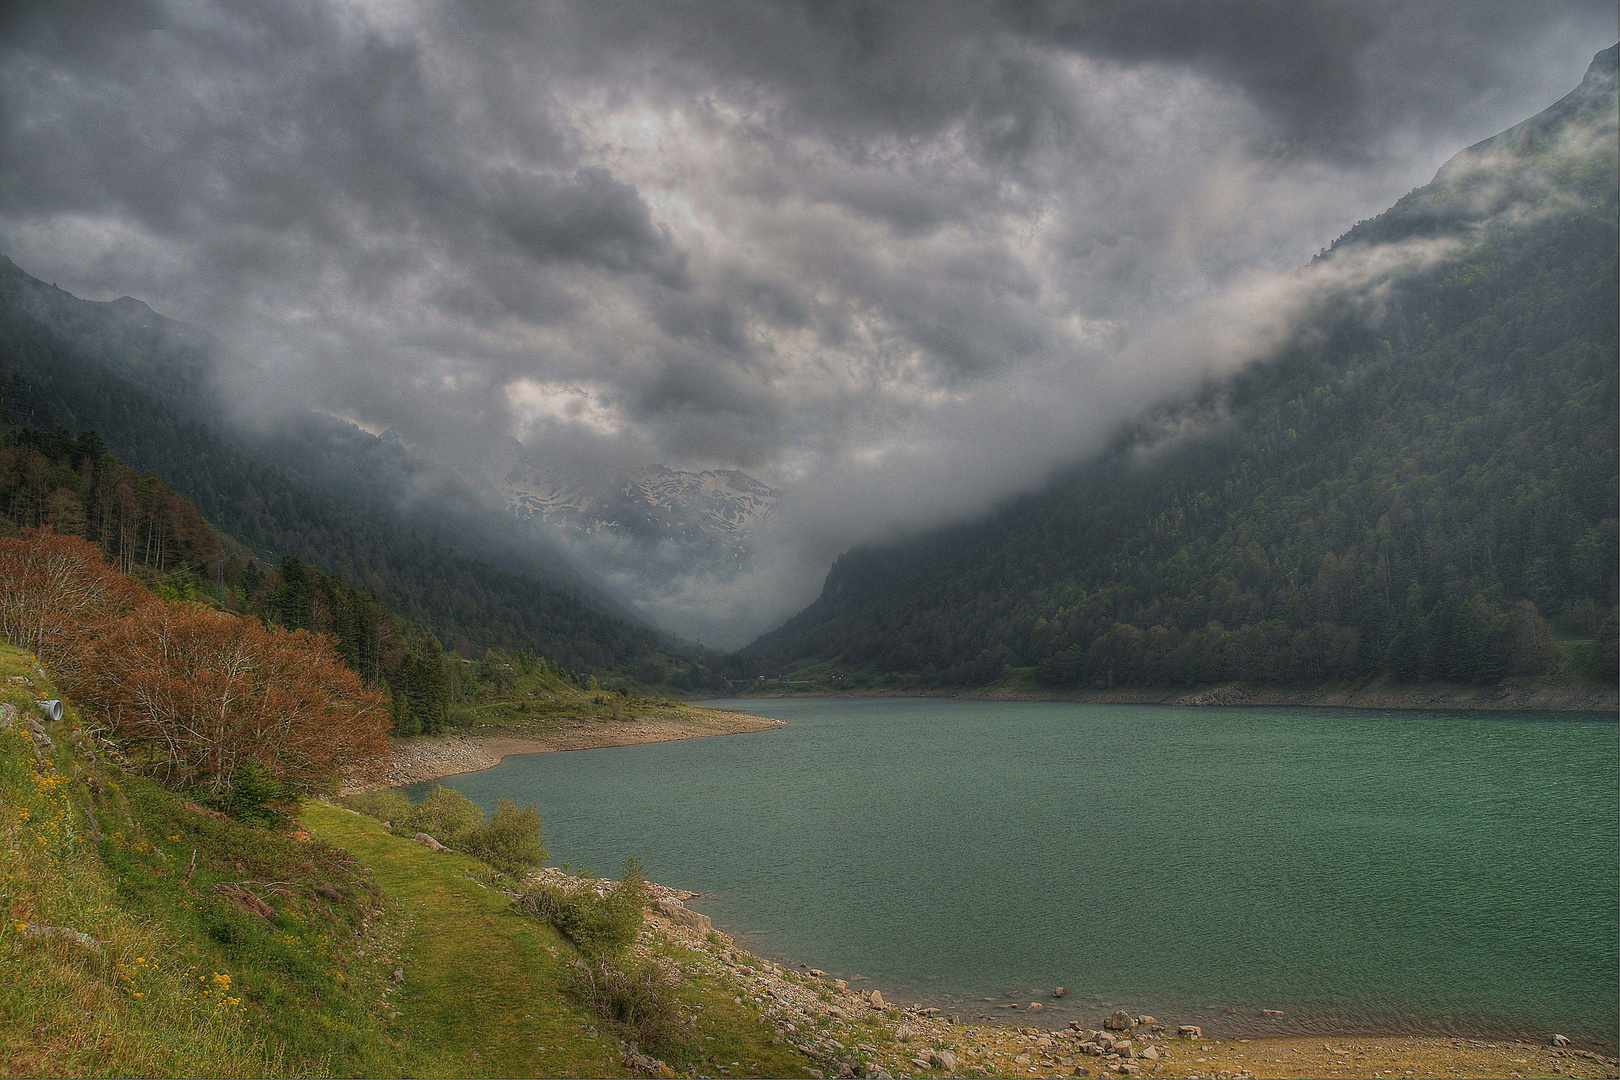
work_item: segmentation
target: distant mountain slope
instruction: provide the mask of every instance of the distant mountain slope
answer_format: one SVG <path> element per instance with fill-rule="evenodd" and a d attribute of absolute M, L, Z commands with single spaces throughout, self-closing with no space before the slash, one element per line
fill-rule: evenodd
<path fill-rule="evenodd" d="M 688 473 L 656 464 L 597 479 L 548 474 L 543 463 L 530 460 L 517 463 L 497 486 L 512 515 L 582 538 L 607 533 L 626 542 L 619 560 L 628 571 L 639 565 L 643 577 L 653 561 L 673 562 L 681 572 L 723 573 L 745 567 L 750 557 L 749 540 L 770 515 L 778 492 L 737 469 Z"/>
<path fill-rule="evenodd" d="M 654 542 L 667 538 L 693 539 L 714 538 L 730 549 L 738 549 L 768 516 L 776 498 L 775 490 L 738 470 L 684 472 L 656 464 L 610 477 L 603 483 L 550 476 L 533 464 L 514 466 L 501 486 L 510 510 L 519 517 L 536 517 L 567 530 L 588 533 L 603 530 L 618 531 Z"/>
<path fill-rule="evenodd" d="M 1032 666 L 1051 685 L 1175 684 L 1221 680 L 1311 681 L 1388 672 L 1399 678 L 1480 681 L 1547 670 L 1558 658 L 1544 616 L 1574 636 L 1600 636 L 1612 662 L 1620 522 L 1617 221 L 1616 49 L 1599 54 L 1580 89 L 1538 117 L 1460 154 L 1428 185 L 1344 237 L 1306 273 L 1329 273 L 1343 259 L 1416 243 L 1436 259 L 1365 290 L 1348 292 L 1314 315 L 1273 360 L 1141 422 L 1105 454 L 983 521 L 840 557 L 816 602 L 745 652 L 774 666 L 827 662 L 939 684 L 986 683 L 1009 665 Z"/>
<path fill-rule="evenodd" d="M 211 521 L 261 555 L 294 555 L 383 597 L 404 617 L 427 626 L 450 648 L 470 654 L 492 646 L 533 651 L 571 668 L 612 668 L 629 664 L 659 648 L 653 632 L 597 611 L 566 591 L 473 555 L 355 495 L 324 490 L 270 455 L 209 423 L 200 388 L 206 384 L 208 342 L 200 332 L 157 315 L 138 301 L 88 302 L 34 279 L 0 256 L 0 419 L 35 427 L 98 431 L 110 449 L 135 469 L 153 471 L 198 506 Z"/>

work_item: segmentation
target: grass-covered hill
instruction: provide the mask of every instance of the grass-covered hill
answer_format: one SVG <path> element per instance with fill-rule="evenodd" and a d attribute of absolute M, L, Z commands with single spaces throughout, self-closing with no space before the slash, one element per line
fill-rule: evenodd
<path fill-rule="evenodd" d="M 110 450 L 138 472 L 151 472 L 194 503 L 211 523 L 272 563 L 289 554 L 385 598 L 404 618 L 431 628 L 448 649 L 473 656 L 491 647 L 546 655 L 569 668 L 620 669 L 663 653 L 655 632 L 631 622 L 602 598 L 580 599 L 590 589 L 555 567 L 524 566 L 457 542 L 394 509 L 385 491 L 358 481 L 338 491 L 328 482 L 341 466 L 312 453 L 305 469 L 292 468 L 285 443 L 267 450 L 223 423 L 208 396 L 211 342 L 197 330 L 164 318 L 131 298 L 105 303 L 88 302 L 33 277 L 0 256 L 0 421 L 19 427 L 96 432 Z M 450 532 L 461 520 L 443 519 Z"/>
<path fill-rule="evenodd" d="M 627 1076 L 623 1029 L 574 984 L 578 949 L 554 924 L 519 912 L 489 865 L 462 854 L 437 854 L 330 803 L 306 803 L 298 820 L 265 825 L 247 822 L 127 769 L 70 700 L 61 721 L 38 723 L 39 740 L 27 730 L 36 698 L 61 695 L 31 654 L 0 644 L 0 961 L 0 1075 L 269 1076 Z M 718 979 L 691 974 L 666 987 L 684 1018 L 659 1047 L 675 1064 L 711 1073 L 717 1063 L 750 1075 L 804 1076 L 805 1059 Z M 643 945 L 668 966 L 687 958 L 667 941 Z"/>
<path fill-rule="evenodd" d="M 1272 359 L 1140 422 L 1104 454 L 980 522 L 841 556 L 816 602 L 745 652 L 784 671 L 814 668 L 915 685 L 980 685 L 1022 666 L 1048 686 L 1176 685 L 1238 679 L 1282 684 L 1367 678 L 1480 682 L 1573 669 L 1614 680 L 1620 390 L 1617 386 L 1617 188 L 1615 49 L 1599 54 L 1581 88 L 1542 115 L 1462 154 L 1383 216 L 1359 225 L 1304 273 L 1325 274 L 1355 258 L 1395 254 L 1411 268 L 1325 302 Z"/>

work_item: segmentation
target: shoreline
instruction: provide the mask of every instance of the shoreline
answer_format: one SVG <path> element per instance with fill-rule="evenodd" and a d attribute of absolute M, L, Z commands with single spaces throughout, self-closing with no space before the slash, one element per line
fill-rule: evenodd
<path fill-rule="evenodd" d="M 573 751 L 750 733 L 786 726 L 787 722 L 726 709 L 704 709 L 701 717 L 685 711 L 681 716 L 640 716 L 619 720 L 566 719 L 558 730 L 535 732 L 492 732 L 413 737 L 405 740 L 390 740 L 390 760 L 370 775 L 352 778 L 339 792 L 340 796 L 389 787 L 401 787 L 494 768 L 509 756 Z"/>
<path fill-rule="evenodd" d="M 1082 1020 L 1050 1016 L 1062 992 L 1048 1000 L 1030 993 L 1005 1020 L 967 1020 L 925 1003 L 886 1000 L 880 987 L 861 975 L 846 979 L 780 958 L 768 959 L 738 947 L 733 938 L 715 929 L 707 916 L 685 905 L 699 894 L 652 884 L 653 903 L 646 920 L 651 931 L 688 954 L 677 966 L 685 975 L 722 980 L 774 1027 L 778 1036 L 817 1065 L 811 1076 L 916 1076 L 1031 1077 L 1056 1075 L 1245 1078 L 1258 1077 L 1529 1076 L 1620 1077 L 1614 1046 L 1547 1033 L 1538 1039 L 1476 1034 L 1385 1034 L 1374 1031 L 1207 1037 L 1195 1026 L 1200 1018 L 1139 1018 L 1092 1003 Z M 546 868 L 535 877 L 569 877 L 600 890 L 611 884 Z M 1058 1026 L 1030 1026 L 1037 1016 Z M 1124 1030 L 1109 1030 L 1109 1023 L 1126 1022 Z"/>
<path fill-rule="evenodd" d="M 647 917 L 652 931 L 702 957 L 687 964 L 702 973 L 755 989 L 757 1004 L 782 1037 L 822 1067 L 806 1075 L 1032 1077 L 1062 1075 L 1102 1077 L 1203 1077 L 1248 1080 L 1260 1076 L 1393 1077 L 1399 1075 L 1620 1077 L 1616 1046 L 1576 1037 L 1573 1045 L 1557 1046 L 1551 1036 L 1516 1038 L 1496 1032 L 1387 1033 L 1375 1028 L 1358 1031 L 1177 1037 L 1181 1023 L 1199 1023 L 1200 1016 L 1145 1023 L 1125 1032 L 1104 1032 L 1102 1017 L 1071 1021 L 1072 1009 L 1044 1010 L 1038 1019 L 1027 1010 L 1039 995 L 1028 995 L 1004 1018 L 967 1018 L 918 1001 L 872 1003 L 873 982 L 860 975 L 847 980 L 782 958 L 769 960 L 740 948 L 704 914 L 685 905 L 702 894 L 653 884 L 654 904 Z M 785 722 L 723 707 L 704 707 L 702 717 L 634 717 L 621 721 L 568 720 L 560 730 L 536 734 L 497 732 L 414 738 L 393 744 L 394 759 L 385 775 L 347 789 L 345 793 L 405 785 L 493 768 L 507 757 L 750 733 L 785 726 Z M 1074 700 L 1104 703 L 1221 704 L 1302 704 L 1295 701 L 1167 701 L 1099 692 L 1083 697 L 956 695 L 969 700 Z M 894 692 L 875 694 L 794 694 L 769 697 L 944 696 Z M 1401 706 L 1320 702 L 1347 708 L 1458 708 L 1457 704 Z M 1105 1034 L 1117 1038 L 1115 1047 L 1095 1039 Z M 536 876 L 562 875 L 548 866 Z"/>
<path fill-rule="evenodd" d="M 726 700 L 751 703 L 784 698 L 837 698 L 929 697 L 954 700 L 1068 702 L 1091 704 L 1147 704 L 1192 707 L 1244 707 L 1279 706 L 1432 711 L 1452 710 L 1602 712 L 1620 715 L 1620 686 L 1516 684 L 1490 686 L 1436 683 L 1403 685 L 1378 680 L 1361 684 L 1295 687 L 1230 683 L 1198 687 L 1120 687 L 1108 689 L 1044 689 L 1010 685 L 982 687 L 957 692 L 874 688 L 855 691 L 792 691 L 776 693 L 750 693 Z"/>

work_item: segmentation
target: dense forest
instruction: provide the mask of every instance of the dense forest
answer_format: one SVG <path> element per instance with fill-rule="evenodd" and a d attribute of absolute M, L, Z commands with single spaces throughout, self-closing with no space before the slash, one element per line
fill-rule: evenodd
<path fill-rule="evenodd" d="M 1597 640 L 1597 667 L 1613 677 L 1620 499 L 1617 471 L 1617 186 L 1614 75 L 1594 68 L 1599 77 L 1541 116 L 1463 154 L 1385 215 L 1357 227 L 1318 260 L 1327 265 L 1358 248 L 1445 237 L 1458 249 L 1440 261 L 1324 305 L 1274 358 L 1134 425 L 1100 459 L 1072 469 L 987 520 L 840 557 L 813 605 L 745 652 L 781 670 L 817 662 L 944 685 L 984 684 L 1021 665 L 1047 685 L 1188 684 L 1236 679 L 1283 683 L 1368 677 L 1485 682 L 1552 671 L 1562 659 L 1555 635 Z"/>
<path fill-rule="evenodd" d="M 544 655 L 566 668 L 611 671 L 668 659 L 657 635 L 532 575 L 494 564 L 379 508 L 313 484 L 275 458 L 222 431 L 203 407 L 186 407 L 208 383 L 207 339 L 199 332 L 156 315 L 130 298 L 103 304 L 81 300 L 33 278 L 0 256 L 0 420 L 19 426 L 98 432 L 110 449 L 137 469 L 154 473 L 195 503 L 204 516 L 256 554 L 277 563 L 289 555 L 384 598 L 404 619 L 427 628 L 450 650 L 471 657 L 493 648 Z"/>

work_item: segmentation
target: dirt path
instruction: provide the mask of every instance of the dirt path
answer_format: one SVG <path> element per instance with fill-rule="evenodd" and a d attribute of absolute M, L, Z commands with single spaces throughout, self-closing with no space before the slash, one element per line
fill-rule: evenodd
<path fill-rule="evenodd" d="M 387 898 L 387 911 L 357 957 L 355 989 L 376 993 L 389 1025 L 423 1053 L 411 1066 L 421 1076 L 624 1076 L 617 1045 L 597 1031 L 595 1018 L 571 1004 L 563 989 L 565 959 L 549 926 L 512 916 L 508 896 L 473 879 L 480 865 L 460 855 L 439 855 L 383 832 L 378 823 L 329 805 L 311 802 L 305 810 L 304 823 L 317 836 L 352 853 L 374 873 Z"/>

